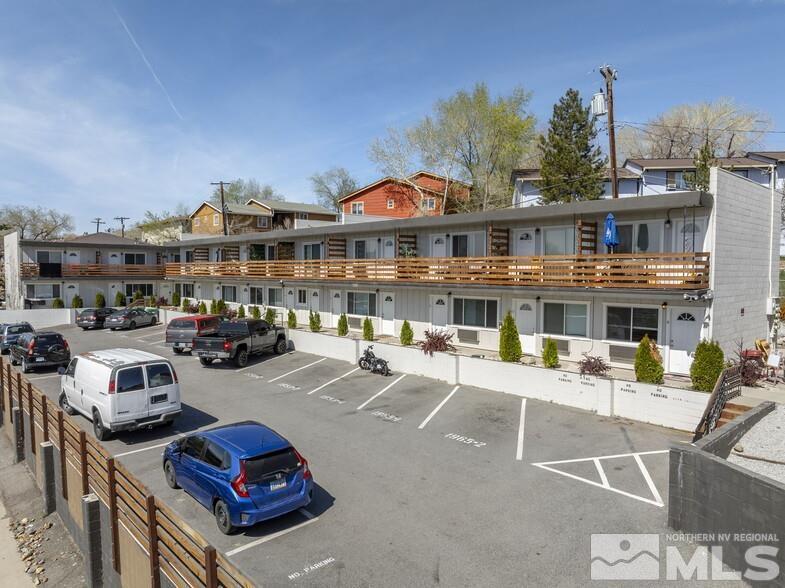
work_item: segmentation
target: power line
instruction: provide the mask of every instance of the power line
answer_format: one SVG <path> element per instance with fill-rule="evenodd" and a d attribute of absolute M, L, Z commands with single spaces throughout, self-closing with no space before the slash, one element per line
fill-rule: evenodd
<path fill-rule="evenodd" d="M 732 128 L 718 128 L 673 124 L 656 123 L 652 122 L 622 121 L 617 121 L 617 125 L 642 126 L 650 126 L 688 130 L 701 131 L 728 132 L 743 133 L 776 134 L 785 134 L 785 130 L 744 129 Z"/>
<path fill-rule="evenodd" d="M 211 185 L 215 185 L 220 186 L 221 210 L 223 222 L 223 234 L 228 236 L 228 216 L 226 208 L 224 189 L 224 186 L 230 186 L 231 182 L 218 181 L 220 182 L 211 182 Z"/>
<path fill-rule="evenodd" d="M 120 222 L 121 228 L 121 236 L 124 237 L 125 226 L 125 222 L 126 220 L 130 220 L 130 217 L 118 216 L 120 217 L 114 217 L 114 220 L 118 220 Z"/>
<path fill-rule="evenodd" d="M 100 225 L 102 224 L 106 224 L 106 223 L 102 218 L 98 217 L 95 217 L 92 222 L 96 224 L 96 233 L 100 233 Z"/>

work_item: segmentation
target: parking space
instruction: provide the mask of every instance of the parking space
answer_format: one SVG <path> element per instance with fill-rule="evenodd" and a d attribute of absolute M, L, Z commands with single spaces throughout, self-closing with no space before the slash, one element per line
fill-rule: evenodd
<path fill-rule="evenodd" d="M 662 503 L 667 487 L 667 446 L 686 439 L 686 435 L 523 398 L 399 373 L 384 378 L 339 361 L 297 352 L 253 358 L 245 369 L 218 363 L 205 368 L 190 354 L 175 355 L 162 345 L 164 329 L 156 327 L 128 332 L 86 332 L 66 326 L 62 330 L 74 353 L 112 347 L 134 347 L 163 355 L 172 361 L 180 379 L 183 415 L 172 427 L 120 434 L 105 445 L 150 488 L 251 576 L 271 585 L 431 585 L 505 585 L 548 582 L 557 566 L 568 584 L 584 584 L 589 563 L 574 554 L 587 553 L 591 532 L 657 532 L 665 529 Z M 283 434 L 310 460 L 316 484 L 314 501 L 305 509 L 226 537 L 217 530 L 211 514 L 185 493 L 169 489 L 160 471 L 163 445 L 189 432 L 247 419 L 259 420 Z M 44 372 L 30 377 L 54 401 L 58 396 L 59 378 Z M 79 416 L 81 426 L 90 431 L 90 423 Z"/>

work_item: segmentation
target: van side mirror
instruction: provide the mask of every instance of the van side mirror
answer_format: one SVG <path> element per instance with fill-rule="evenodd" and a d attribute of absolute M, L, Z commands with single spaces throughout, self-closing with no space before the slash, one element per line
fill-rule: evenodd
<path fill-rule="evenodd" d="M 62 376 L 63 375 L 66 373 L 66 368 L 65 368 L 61 366 L 57 368 L 57 373 Z"/>

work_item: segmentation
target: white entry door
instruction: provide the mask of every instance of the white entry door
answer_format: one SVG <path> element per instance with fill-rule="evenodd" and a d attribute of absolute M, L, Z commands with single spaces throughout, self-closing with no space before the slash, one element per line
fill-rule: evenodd
<path fill-rule="evenodd" d="M 395 240 L 393 236 L 382 237 L 382 257 L 388 259 L 397 257 L 395 249 Z"/>
<path fill-rule="evenodd" d="M 695 350 L 700 340 L 703 319 L 705 310 L 701 308 L 691 307 L 670 307 L 670 342 L 669 371 L 678 374 L 688 374 L 693 358 Z"/>
<path fill-rule="evenodd" d="M 694 222 L 690 218 L 686 222 L 682 219 L 678 219 L 674 221 L 673 244 L 673 252 L 696 252 L 705 251 L 704 242 L 706 235 L 706 220 L 702 218 L 696 218 Z"/>
<path fill-rule="evenodd" d="M 432 235 L 431 240 L 431 257 L 441 258 L 447 256 L 447 239 L 445 234 L 438 235 Z"/>
<path fill-rule="evenodd" d="M 448 319 L 448 300 L 446 295 L 431 295 L 431 325 L 437 327 L 443 327 L 447 325 Z"/>
<path fill-rule="evenodd" d="M 123 262 L 122 257 L 122 253 L 115 251 L 110 251 L 106 256 L 108 260 L 108 264 L 115 265 L 121 264 Z"/>
<path fill-rule="evenodd" d="M 535 256 L 535 230 L 532 228 L 517 230 L 513 234 L 514 241 L 513 248 L 514 255 L 517 256 L 530 257 Z"/>
<path fill-rule="evenodd" d="M 340 316 L 342 312 L 341 296 L 341 292 L 333 289 L 330 293 L 330 305 L 333 327 L 337 327 Z"/>
<path fill-rule="evenodd" d="M 527 354 L 535 354 L 536 307 L 536 303 L 535 299 L 514 299 L 515 317 L 516 323 L 519 333 L 523 352 Z"/>
<path fill-rule="evenodd" d="M 79 289 L 77 284 L 73 283 L 65 283 L 63 288 L 64 292 L 63 296 L 63 300 L 66 308 L 70 308 L 74 297 L 75 296 L 79 295 Z"/>
<path fill-rule="evenodd" d="M 389 335 L 394 335 L 395 333 L 394 323 L 395 309 L 394 293 L 382 292 L 381 294 L 382 300 L 382 334 Z"/>
<path fill-rule="evenodd" d="M 294 292 L 294 288 L 288 287 L 285 292 L 285 304 L 287 309 L 293 309 L 295 304 Z"/>
<path fill-rule="evenodd" d="M 63 263 L 66 265 L 79 265 L 81 262 L 81 258 L 79 250 L 69 250 L 65 253 Z"/>

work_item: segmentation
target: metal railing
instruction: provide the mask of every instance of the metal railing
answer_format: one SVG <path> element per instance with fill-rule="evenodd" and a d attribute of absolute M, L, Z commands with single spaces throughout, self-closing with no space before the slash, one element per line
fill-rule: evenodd
<path fill-rule="evenodd" d="M 709 434 L 715 429 L 727 402 L 741 394 L 742 379 L 741 374 L 741 365 L 736 365 L 724 369 L 721 373 L 716 382 L 703 415 L 695 431 L 693 442 L 697 441 L 701 438 Z"/>

